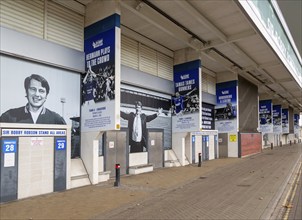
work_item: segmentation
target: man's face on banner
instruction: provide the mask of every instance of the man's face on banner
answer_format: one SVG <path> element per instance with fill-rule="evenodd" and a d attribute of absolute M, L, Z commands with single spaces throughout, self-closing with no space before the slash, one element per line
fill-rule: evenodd
<path fill-rule="evenodd" d="M 34 79 L 31 79 L 28 90 L 27 91 L 27 97 L 29 104 L 33 107 L 39 108 L 40 107 L 45 103 L 47 97 L 47 93 L 46 88 L 42 87 L 41 82 L 38 81 Z"/>
<path fill-rule="evenodd" d="M 136 105 L 135 109 L 136 107 L 136 114 L 141 114 L 142 106 L 138 105 Z"/>

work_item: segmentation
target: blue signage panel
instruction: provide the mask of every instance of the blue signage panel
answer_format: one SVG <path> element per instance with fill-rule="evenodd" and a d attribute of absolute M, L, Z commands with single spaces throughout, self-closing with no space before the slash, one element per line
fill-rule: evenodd
<path fill-rule="evenodd" d="M 217 83 L 216 86 L 216 97 L 215 118 L 215 128 L 220 132 L 236 132 L 237 130 L 237 81 L 228 81 L 230 82 Z"/>
<path fill-rule="evenodd" d="M 118 29 L 119 22 L 113 22 L 119 20 L 119 15 L 113 15 L 85 28 L 85 40 L 84 44 L 86 73 L 82 77 L 82 100 L 81 123 L 81 127 L 82 131 L 116 130 L 120 123 L 116 116 L 119 112 L 119 101 L 116 101 L 115 94 L 120 94 L 120 68 L 116 68 L 120 61 L 119 57 L 120 49 L 120 33 Z"/>
<path fill-rule="evenodd" d="M 56 147 L 57 152 L 58 151 L 62 150 L 66 150 L 66 138 L 57 138 L 56 141 L 55 145 Z"/>
<path fill-rule="evenodd" d="M 288 121 L 289 117 L 289 114 L 288 109 L 282 109 L 282 133 L 289 133 L 289 119 Z"/>
<path fill-rule="evenodd" d="M 263 100 L 259 101 L 259 119 L 261 132 L 266 133 L 273 133 L 272 113 L 272 100 Z"/>
<path fill-rule="evenodd" d="M 299 114 L 294 114 L 294 133 L 297 134 L 299 133 L 299 118 L 300 120 Z"/>
<path fill-rule="evenodd" d="M 2 140 L 2 152 L 5 153 L 15 153 L 17 150 L 17 141 L 15 140 L 11 140 L 5 139 L 7 140 Z"/>
<path fill-rule="evenodd" d="M 185 69 L 181 68 L 181 69 L 174 68 L 174 77 L 175 95 L 172 99 L 173 111 L 173 115 L 180 115 L 190 113 L 197 111 L 198 113 L 199 109 L 199 66 L 194 66 L 194 68 L 192 69 Z M 187 66 L 190 67 L 192 66 Z"/>
<path fill-rule="evenodd" d="M 175 95 L 172 99 L 172 132 L 184 132 L 200 130 L 202 126 L 201 123 L 201 110 L 200 106 L 201 98 L 201 87 L 200 89 L 201 81 L 201 64 L 200 60 L 197 60 L 177 65 L 174 66 L 174 77 Z"/>
<path fill-rule="evenodd" d="M 276 133 L 282 133 L 282 109 L 281 105 L 273 105 L 273 132 Z"/>

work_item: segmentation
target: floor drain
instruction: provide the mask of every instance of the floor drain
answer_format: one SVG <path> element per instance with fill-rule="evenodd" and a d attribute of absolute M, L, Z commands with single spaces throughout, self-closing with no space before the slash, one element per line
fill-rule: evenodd
<path fill-rule="evenodd" d="M 208 177 L 201 176 L 203 177 L 199 177 L 199 179 L 206 179 Z"/>

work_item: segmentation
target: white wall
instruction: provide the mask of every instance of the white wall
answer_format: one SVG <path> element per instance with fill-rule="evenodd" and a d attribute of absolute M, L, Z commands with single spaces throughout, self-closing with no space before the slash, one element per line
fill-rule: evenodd
<path fill-rule="evenodd" d="M 202 136 L 200 135 L 196 135 L 195 138 L 195 163 L 198 163 L 199 158 L 197 157 L 199 157 L 199 153 L 202 153 Z"/>
<path fill-rule="evenodd" d="M 187 134 L 188 133 L 173 133 L 172 136 L 172 148 L 176 155 L 179 160 L 180 164 L 183 166 L 185 163 L 185 138 Z"/>
<path fill-rule="evenodd" d="M 214 135 L 209 135 L 209 160 L 215 159 L 215 142 Z"/>
<path fill-rule="evenodd" d="M 228 157 L 234 157 L 238 158 L 238 133 L 228 133 Z M 232 142 L 230 140 L 230 135 L 236 135 L 236 141 Z"/>
<path fill-rule="evenodd" d="M 100 132 L 82 132 L 81 135 L 81 157 L 87 170 L 89 176 L 90 182 L 91 180 L 92 184 L 97 184 L 98 182 L 99 162 L 98 149 L 99 151 L 98 141 L 98 137 L 100 134 Z"/>

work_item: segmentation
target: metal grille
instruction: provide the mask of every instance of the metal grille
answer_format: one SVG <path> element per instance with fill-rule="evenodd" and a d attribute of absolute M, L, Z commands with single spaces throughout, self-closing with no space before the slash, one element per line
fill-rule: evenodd
<path fill-rule="evenodd" d="M 77 49 L 83 51 L 83 34 L 84 21 L 83 16 L 76 13 L 53 2 L 48 2 L 47 7 L 47 16 L 46 35 L 46 39 L 50 41 L 58 43 L 72 48 Z"/>
<path fill-rule="evenodd" d="M 121 63 L 126 66 L 128 66 L 132 68 L 137 69 L 139 68 L 139 55 L 138 50 L 139 52 L 139 46 L 138 42 L 122 35 L 121 42 Z"/>
<path fill-rule="evenodd" d="M 157 55 L 156 51 L 146 46 L 141 44 L 140 47 L 139 53 L 140 57 L 139 59 L 140 59 L 139 67 L 141 71 L 149 73 L 153 75 L 157 76 L 158 69 L 157 66 Z"/>
<path fill-rule="evenodd" d="M 44 18 L 44 1 L 34 0 L 17 0 L 13 1 L 9 0 L 0 0 L 0 26 L 10 28 L 28 34 L 41 38 L 43 38 Z"/>
<path fill-rule="evenodd" d="M 158 76 L 172 81 L 173 79 L 173 59 L 163 54 L 159 53 L 158 54 Z"/>
<path fill-rule="evenodd" d="M 78 50 L 83 51 L 84 20 L 84 16 L 63 6 L 47 0 L 0 0 L 0 25 L 14 30 L 41 38 Z"/>
<path fill-rule="evenodd" d="M 145 45 L 140 43 L 137 41 L 122 35 L 121 56 L 121 63 L 126 66 L 160 77 L 169 80 L 173 80 L 173 58 L 172 58 L 157 51 Z"/>

